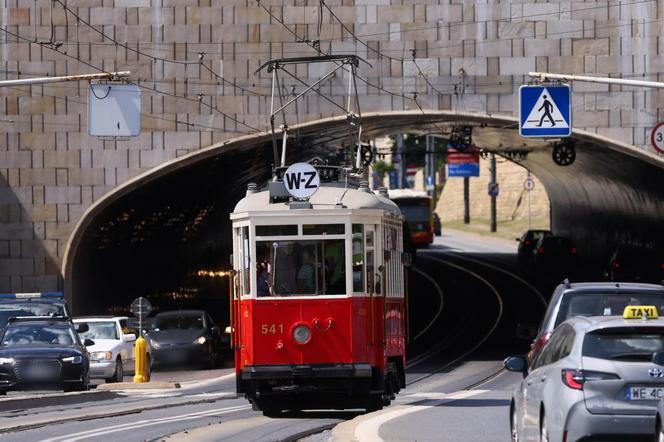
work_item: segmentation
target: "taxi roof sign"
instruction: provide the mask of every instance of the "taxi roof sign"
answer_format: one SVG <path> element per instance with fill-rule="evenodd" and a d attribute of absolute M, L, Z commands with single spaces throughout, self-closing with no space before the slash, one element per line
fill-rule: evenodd
<path fill-rule="evenodd" d="M 625 307 L 623 314 L 623 318 L 628 319 L 642 319 L 640 318 L 649 319 L 653 319 L 658 318 L 658 312 L 656 306 L 637 305 L 635 306 L 629 306 Z"/>

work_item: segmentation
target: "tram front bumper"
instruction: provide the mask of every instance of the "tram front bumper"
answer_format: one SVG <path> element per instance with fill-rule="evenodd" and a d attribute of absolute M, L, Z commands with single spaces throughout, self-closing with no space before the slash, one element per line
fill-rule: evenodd
<path fill-rule="evenodd" d="M 275 365 L 247 366 L 242 369 L 241 376 L 242 380 L 287 380 L 310 379 L 370 379 L 372 376 L 372 367 L 368 364 L 336 364 L 332 365 Z"/>

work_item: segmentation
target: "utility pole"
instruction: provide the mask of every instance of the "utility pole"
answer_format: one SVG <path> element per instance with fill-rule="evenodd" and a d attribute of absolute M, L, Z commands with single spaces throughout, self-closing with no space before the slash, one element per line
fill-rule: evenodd
<path fill-rule="evenodd" d="M 606 84 L 614 84 L 639 87 L 660 88 L 664 88 L 664 82 L 658 82 L 642 80 L 635 80 L 604 77 L 599 77 L 575 75 L 560 74 L 539 72 L 529 72 L 528 76 L 538 79 L 543 82 L 549 80 L 578 81 L 599 83 Z"/>
<path fill-rule="evenodd" d="M 88 74 L 84 74 L 64 76 L 54 77 L 42 77 L 25 79 L 5 80 L 0 80 L 0 87 L 7 86 L 31 85 L 64 82 L 71 81 L 94 80 L 101 80 L 105 79 L 112 80 L 127 77 L 130 75 L 130 71 L 122 71 L 118 72 L 100 73 Z"/>
<path fill-rule="evenodd" d="M 490 228 L 491 232 L 497 232 L 496 207 L 496 202 L 497 192 L 491 189 L 496 189 L 496 162 L 495 153 L 492 152 L 490 158 L 490 175 L 491 175 L 489 184 L 491 201 L 490 216 Z"/>
<path fill-rule="evenodd" d="M 464 186 L 464 224 L 469 224 L 470 222 L 470 206 L 469 183 L 469 177 L 465 177 L 463 178 Z"/>
<path fill-rule="evenodd" d="M 398 188 L 403 188 L 404 178 L 405 171 L 404 170 L 403 145 L 403 134 L 398 134 L 396 137 L 396 143 L 398 163 L 396 165 L 398 176 Z"/>

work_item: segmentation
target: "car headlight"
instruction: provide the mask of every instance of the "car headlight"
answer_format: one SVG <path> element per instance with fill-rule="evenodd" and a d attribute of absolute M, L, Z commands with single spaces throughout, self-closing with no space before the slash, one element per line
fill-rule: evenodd
<path fill-rule="evenodd" d="M 10 365 L 14 364 L 15 361 L 14 358 L 0 357 L 0 365 L 6 365 L 4 364 Z"/>
<path fill-rule="evenodd" d="M 112 360 L 113 356 L 112 352 L 108 351 L 110 352 L 91 352 L 90 354 L 90 358 L 94 360 Z"/>
<path fill-rule="evenodd" d="M 203 336 L 202 336 L 198 338 L 192 343 L 197 344 L 204 344 L 206 342 L 206 338 Z"/>
<path fill-rule="evenodd" d="M 72 357 L 68 357 L 62 358 L 62 362 L 65 362 L 75 364 L 80 364 L 84 361 L 83 360 L 82 356 L 70 356 Z"/>
<path fill-rule="evenodd" d="M 297 325 L 293 330 L 292 334 L 295 341 L 299 344 L 306 344 L 310 340 L 311 336 L 311 332 L 310 328 L 305 325 Z"/>
<path fill-rule="evenodd" d="M 157 342 L 153 341 L 152 340 L 150 344 L 152 348 L 160 348 L 161 344 Z"/>

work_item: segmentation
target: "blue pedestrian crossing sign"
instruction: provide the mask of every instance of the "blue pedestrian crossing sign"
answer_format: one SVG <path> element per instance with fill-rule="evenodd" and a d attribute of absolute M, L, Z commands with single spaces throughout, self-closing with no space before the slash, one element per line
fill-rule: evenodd
<path fill-rule="evenodd" d="M 519 132 L 522 137 L 566 137 L 571 135 L 572 129 L 571 94 L 571 88 L 567 85 L 522 85 L 519 90 Z"/>

